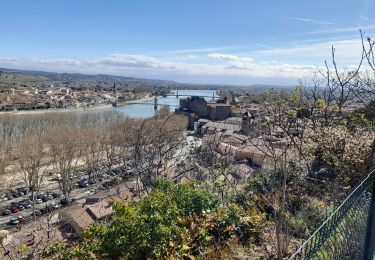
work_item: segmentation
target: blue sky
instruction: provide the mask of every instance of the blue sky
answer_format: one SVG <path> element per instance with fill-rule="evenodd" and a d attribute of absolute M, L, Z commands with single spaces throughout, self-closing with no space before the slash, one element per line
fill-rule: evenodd
<path fill-rule="evenodd" d="M 0 67 L 44 70 L 62 72 L 105 73 L 119 75 L 175 80 L 180 82 L 246 85 L 258 83 L 288 85 L 297 83 L 298 79 L 308 76 L 330 58 L 330 46 L 335 45 L 341 67 L 349 67 L 357 62 L 360 54 L 360 39 L 358 29 L 363 29 L 368 36 L 375 36 L 375 0 L 334 0 L 294 1 L 206 0 L 139 0 L 135 1 L 101 0 L 2 0 L 0 4 Z"/>

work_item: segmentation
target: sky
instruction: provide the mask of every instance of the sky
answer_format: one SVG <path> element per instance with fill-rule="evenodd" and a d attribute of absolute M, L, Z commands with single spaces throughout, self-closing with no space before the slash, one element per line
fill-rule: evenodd
<path fill-rule="evenodd" d="M 361 44 L 359 29 L 363 30 L 366 36 L 375 37 L 375 0 L 283 0 L 156 0 L 0 0 L 0 67 L 58 72 L 73 72 L 93 74 L 107 74 L 169 80 L 188 83 L 226 84 L 235 85 L 269 84 L 278 85 L 296 85 L 299 79 L 310 77 L 315 70 L 323 68 L 325 60 L 331 61 L 331 46 L 335 46 L 338 65 L 344 69 L 359 63 Z"/>

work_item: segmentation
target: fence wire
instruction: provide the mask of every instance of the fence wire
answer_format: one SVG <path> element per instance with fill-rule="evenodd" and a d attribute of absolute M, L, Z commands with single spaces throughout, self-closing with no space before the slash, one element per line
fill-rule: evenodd
<path fill-rule="evenodd" d="M 301 259 L 326 259 L 343 260 L 362 259 L 365 246 L 366 234 L 374 180 L 375 171 L 372 171 L 366 178 L 322 224 L 302 245 L 290 258 L 294 260 Z"/>

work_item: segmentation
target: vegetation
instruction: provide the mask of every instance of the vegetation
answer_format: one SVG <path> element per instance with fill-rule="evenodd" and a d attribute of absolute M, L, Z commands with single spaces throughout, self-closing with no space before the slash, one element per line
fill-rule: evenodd
<path fill-rule="evenodd" d="M 161 259 L 182 258 L 193 259 L 198 256 L 203 257 L 207 252 L 207 248 L 216 246 L 233 238 L 239 239 L 243 243 L 259 241 L 260 232 L 265 225 L 265 217 L 254 209 L 246 210 L 234 203 L 227 207 L 222 207 L 211 193 L 201 188 L 195 183 L 173 185 L 166 180 L 158 179 L 155 184 L 153 191 L 147 196 L 139 201 L 126 204 L 116 202 L 113 206 L 116 213 L 108 225 L 95 224 L 85 231 L 83 242 L 73 249 L 69 249 L 64 246 L 52 245 L 44 251 L 44 256 L 59 259 L 81 259 L 80 256 L 85 256 L 85 259 L 107 258 L 116 259 L 123 257 L 128 259 L 163 258 Z"/>

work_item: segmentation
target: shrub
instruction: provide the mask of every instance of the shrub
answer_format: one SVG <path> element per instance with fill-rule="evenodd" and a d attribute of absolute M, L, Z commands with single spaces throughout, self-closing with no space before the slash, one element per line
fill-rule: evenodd
<path fill-rule="evenodd" d="M 113 203 L 114 214 L 109 225 L 94 224 L 84 232 L 84 241 L 72 250 L 68 252 L 64 247 L 53 247 L 46 250 L 46 255 L 51 256 L 61 251 L 63 257 L 58 259 L 95 259 L 95 257 L 107 259 L 148 259 L 163 258 L 161 259 L 180 258 L 188 259 L 201 254 L 207 247 L 214 242 L 225 240 L 233 236 L 237 236 L 244 241 L 252 240 L 264 223 L 264 216 L 259 214 L 255 211 L 246 211 L 235 205 L 224 208 L 220 207 L 212 194 L 193 183 L 173 185 L 169 182 L 164 180 L 156 180 L 154 191 L 142 199 L 128 204 L 120 203 Z"/>

